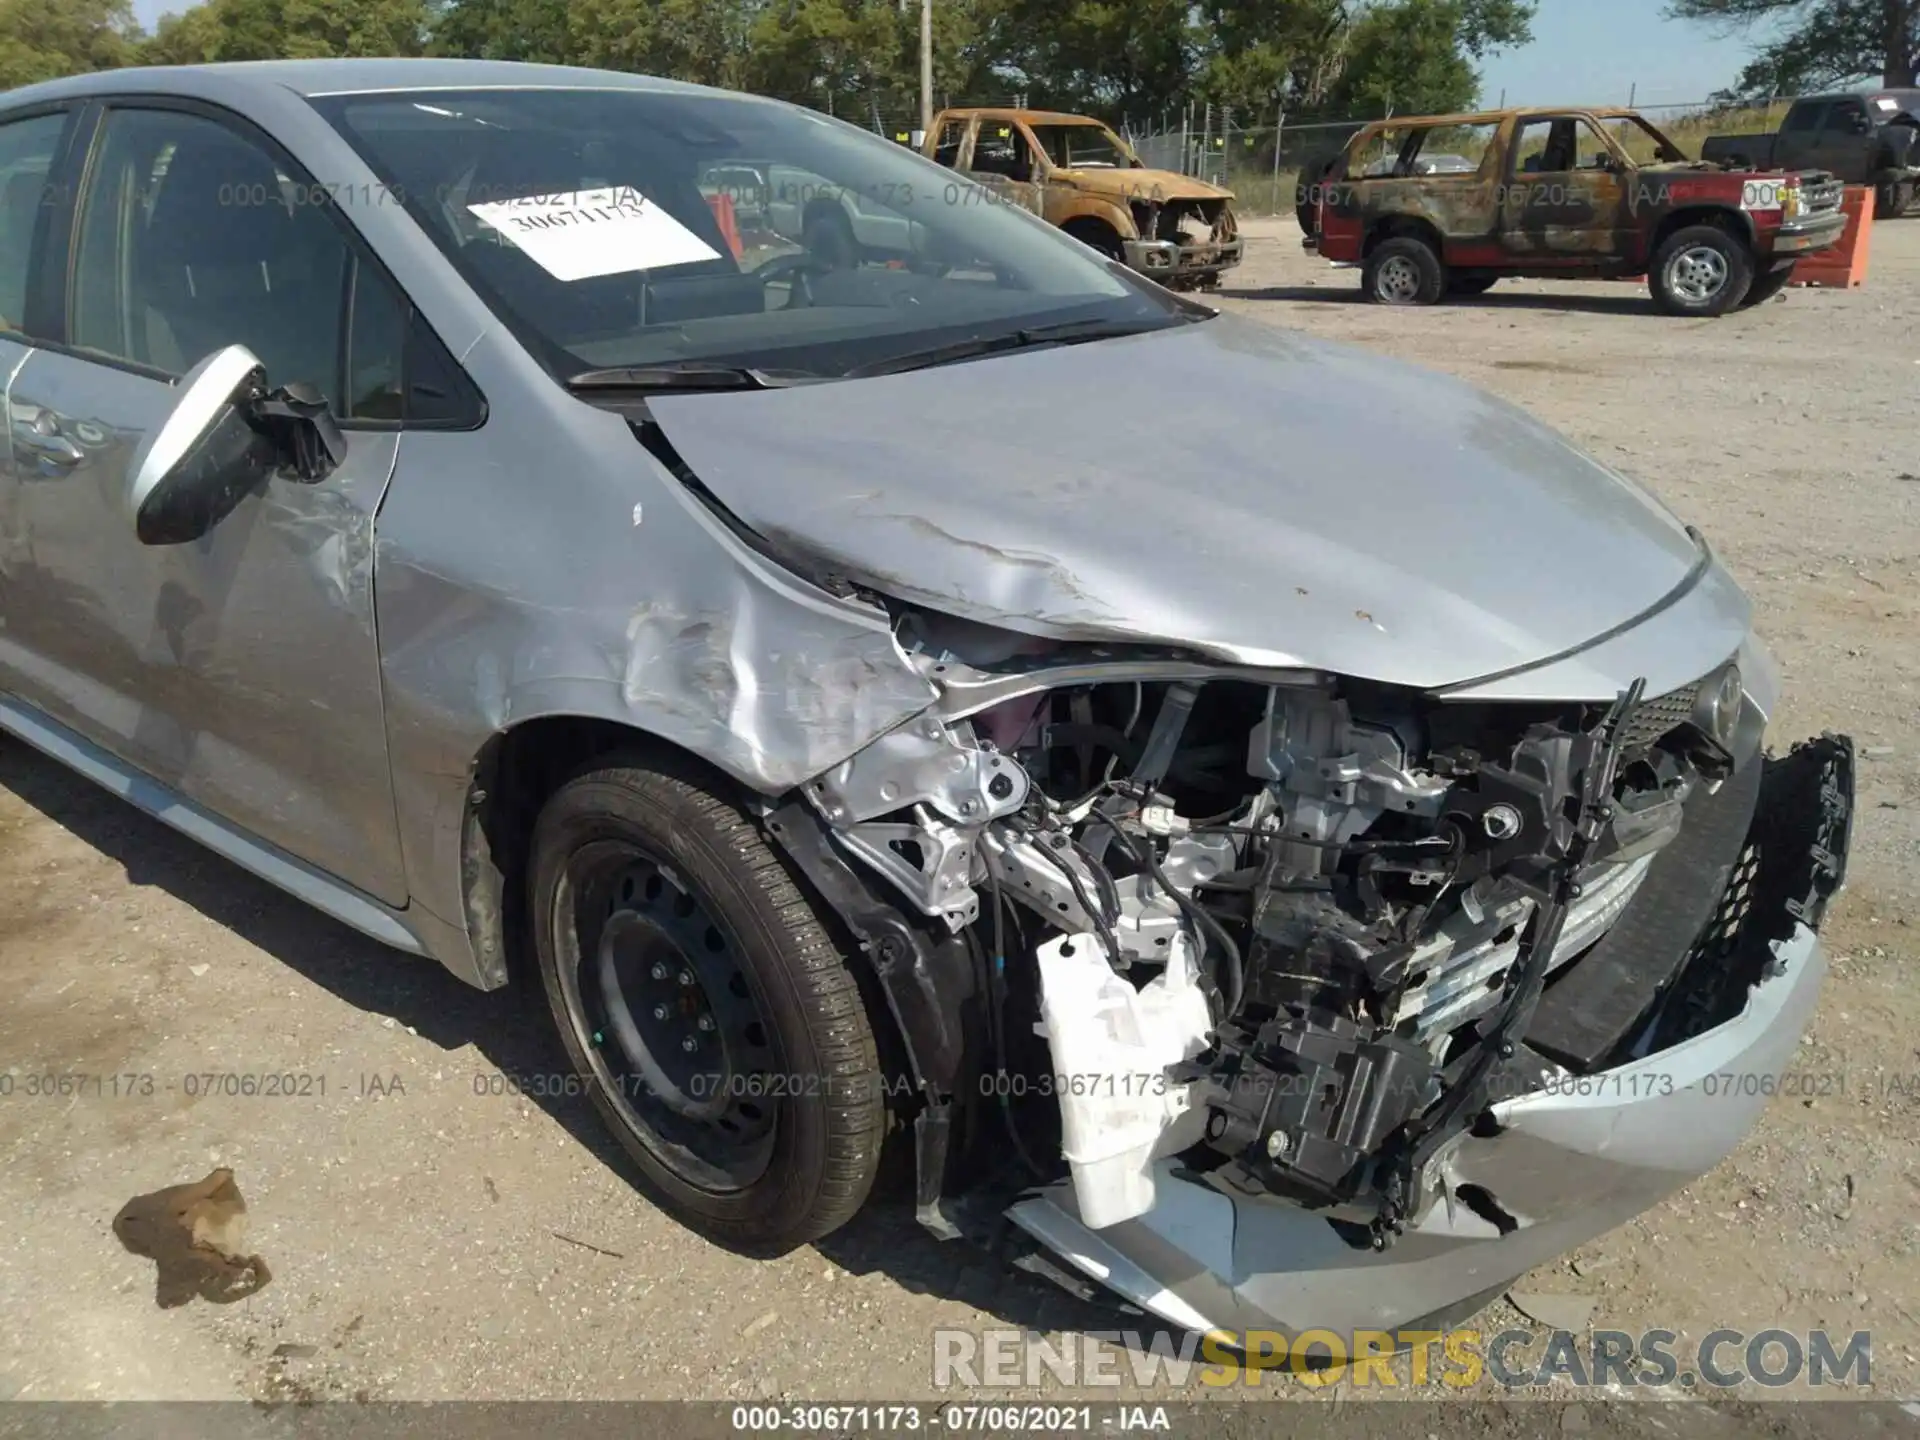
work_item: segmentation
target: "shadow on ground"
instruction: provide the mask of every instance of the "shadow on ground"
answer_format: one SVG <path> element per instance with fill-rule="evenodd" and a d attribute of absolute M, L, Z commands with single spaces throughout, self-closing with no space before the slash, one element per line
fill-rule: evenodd
<path fill-rule="evenodd" d="M 434 963 L 392 952 L 294 899 L 10 738 L 0 742 L 0 787 L 119 864 L 131 885 L 158 887 L 359 1010 L 393 1019 L 444 1050 L 473 1045 L 497 1073 L 524 1075 L 563 1073 L 568 1066 L 533 978 L 486 994 L 468 987 Z M 1137 1329 L 1145 1342 L 1155 1333 L 1154 1322 L 1113 1305 L 1091 1304 L 1019 1271 L 987 1250 L 964 1241 L 938 1243 L 915 1222 L 907 1194 L 883 1193 L 851 1223 L 815 1246 L 823 1256 L 854 1274 L 884 1273 L 912 1292 L 957 1300 L 991 1314 L 1004 1324 L 1036 1331 Z M 621 1180 L 645 1191 L 638 1174 L 585 1099 L 526 1094 Z"/>

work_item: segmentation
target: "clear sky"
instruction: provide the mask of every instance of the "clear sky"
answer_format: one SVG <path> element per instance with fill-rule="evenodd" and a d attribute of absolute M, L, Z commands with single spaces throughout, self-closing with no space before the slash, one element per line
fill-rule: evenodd
<path fill-rule="evenodd" d="M 1697 101 L 1731 84 L 1766 32 L 1763 28 L 1722 36 L 1721 27 L 1665 19 L 1668 0 L 1539 0 L 1531 45 L 1493 56 L 1482 65 L 1481 103 L 1497 105 L 1504 87 L 1509 105 L 1627 104 L 1631 94 L 1640 106 L 1653 107 Z"/>
<path fill-rule="evenodd" d="M 1636 84 L 1638 103 L 1649 107 L 1697 101 L 1732 82 L 1751 50 L 1749 38 L 1720 38 L 1712 27 L 1665 20 L 1666 0 L 1539 0 L 1532 44 L 1491 58 L 1482 68 L 1482 103 L 1496 104 L 1504 87 L 1508 104 L 1625 103 Z M 135 12 L 149 29 L 162 13 L 187 9 L 192 0 L 135 0 Z"/>

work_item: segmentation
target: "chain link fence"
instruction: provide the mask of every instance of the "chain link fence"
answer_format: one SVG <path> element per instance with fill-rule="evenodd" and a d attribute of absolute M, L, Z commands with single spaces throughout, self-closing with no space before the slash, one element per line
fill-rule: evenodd
<path fill-rule="evenodd" d="M 1247 111 L 1198 102 L 1166 108 L 1154 116 L 1120 120 L 1114 126 L 1146 166 L 1196 177 L 1232 190 L 1241 211 L 1260 215 L 1292 212 L 1299 174 L 1338 154 L 1361 127 L 1375 120 L 1394 118 L 1391 110 L 1335 116 L 1274 114 L 1255 124 Z M 1712 133 L 1775 130 L 1789 102 L 1785 98 L 1750 107 L 1727 107 L 1708 100 L 1641 106 L 1638 111 L 1689 154 L 1698 155 L 1700 141 Z M 845 107 L 838 114 L 896 142 L 917 146 L 921 139 L 919 110 L 870 102 L 864 114 Z M 936 108 L 1027 108 L 1028 96 L 1012 94 L 987 97 L 936 97 Z"/>
<path fill-rule="evenodd" d="M 1275 117 L 1272 123 L 1243 126 L 1232 109 L 1199 105 L 1180 112 L 1178 125 L 1149 128 L 1124 122 L 1119 129 L 1145 165 L 1188 175 L 1234 190 L 1239 209 L 1246 213 L 1286 213 L 1294 209 L 1299 174 L 1340 153 L 1358 130 L 1372 121 L 1395 118 L 1391 110 L 1348 116 Z M 1639 107 L 1639 113 L 1690 155 L 1698 155 L 1701 140 L 1713 133 L 1776 130 L 1790 101 L 1783 99 L 1752 107 L 1728 107 L 1707 100 Z"/>

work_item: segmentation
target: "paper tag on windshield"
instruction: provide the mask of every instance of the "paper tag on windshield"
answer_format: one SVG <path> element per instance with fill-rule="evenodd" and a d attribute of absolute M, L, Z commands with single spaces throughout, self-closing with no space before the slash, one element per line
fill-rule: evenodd
<path fill-rule="evenodd" d="M 471 214 L 503 235 L 556 278 L 567 281 L 689 264 L 719 258 L 716 251 L 670 214 L 629 186 L 515 198 L 467 206 Z"/>
<path fill-rule="evenodd" d="M 1877 108 L 1886 112 L 1894 112 L 1899 108 L 1896 101 L 1888 97 L 1877 97 L 1874 102 Z"/>

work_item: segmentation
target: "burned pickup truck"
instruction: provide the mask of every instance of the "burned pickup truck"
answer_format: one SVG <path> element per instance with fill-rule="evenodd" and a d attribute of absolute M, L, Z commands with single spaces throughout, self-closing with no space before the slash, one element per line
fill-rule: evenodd
<path fill-rule="evenodd" d="M 1344 151 L 1302 175 L 1298 211 L 1308 251 L 1363 268 L 1365 296 L 1382 304 L 1435 304 L 1447 295 L 1481 294 L 1503 276 L 1569 279 L 1646 277 L 1655 303 L 1670 315 L 1713 316 L 1769 298 L 1788 284 L 1798 257 L 1832 247 L 1845 231 L 1841 184 L 1825 171 L 1731 173 L 1724 165 L 1691 160 L 1669 139 L 1634 111 L 1540 109 L 1376 122 L 1358 132 Z M 1420 164 L 1425 151 L 1478 156 L 1477 168 L 1438 170 Z"/>
<path fill-rule="evenodd" d="M 1212 288 L 1243 259 L 1244 243 L 1238 233 L 1232 192 L 1179 173 L 1147 168 L 1114 131 L 1091 117 L 1020 109 L 951 109 L 938 114 L 924 144 L 927 157 L 955 169 L 1016 206 L 1027 209 L 1106 256 L 1174 289 Z"/>
<path fill-rule="evenodd" d="M 1793 101 L 1778 132 L 1712 135 L 1702 143 L 1702 158 L 1738 169 L 1784 169 L 1819 167 L 1847 184 L 1872 186 L 1876 193 L 1876 214 L 1880 219 L 1902 216 L 1911 205 L 1920 175 L 1920 89 L 1898 89 L 1808 96 Z"/>

